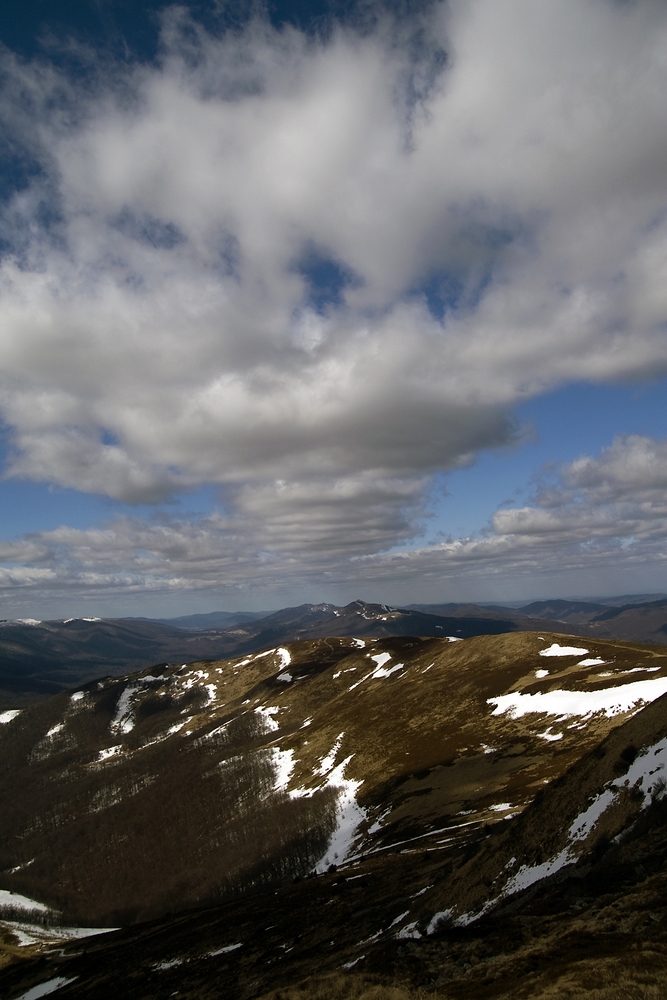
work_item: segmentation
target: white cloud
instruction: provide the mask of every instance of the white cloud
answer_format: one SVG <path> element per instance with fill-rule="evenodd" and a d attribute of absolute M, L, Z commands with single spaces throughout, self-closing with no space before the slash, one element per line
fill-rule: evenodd
<path fill-rule="evenodd" d="M 153 502 L 201 483 L 219 483 L 228 490 L 231 524 L 249 524 L 272 551 L 287 552 L 305 509 L 303 550 L 321 551 L 322 569 L 336 546 L 374 557 L 417 531 L 428 475 L 469 462 L 476 452 L 514 439 L 510 408 L 520 400 L 571 379 L 616 379 L 667 370 L 666 288 L 667 10 L 656 0 L 624 4 L 601 0 L 456 0 L 419 15 L 431 47 L 418 53 L 385 23 L 365 35 L 341 28 L 324 43 L 256 23 L 219 39 L 179 30 L 184 14 L 167 15 L 161 64 L 101 71 L 88 94 L 47 67 L 8 60 L 1 110 L 13 140 L 41 162 L 41 174 L 3 210 L 11 245 L 0 263 L 0 412 L 13 437 L 7 473 L 134 502 Z M 497 512 L 494 537 L 439 550 L 452 561 L 497 559 L 531 539 L 613 537 L 601 505 L 594 525 L 572 507 Z M 593 491 L 591 475 L 603 476 L 610 503 L 624 476 L 608 454 L 572 467 L 558 488 Z M 338 288 L 319 312 L 307 271 L 317 259 L 328 261 Z M 444 316 L 429 310 L 426 289 L 443 297 Z M 439 75 L 433 70 L 438 47 L 448 55 Z M 174 531 L 197 548 L 193 528 Z M 415 80 L 427 81 L 414 100 Z"/>

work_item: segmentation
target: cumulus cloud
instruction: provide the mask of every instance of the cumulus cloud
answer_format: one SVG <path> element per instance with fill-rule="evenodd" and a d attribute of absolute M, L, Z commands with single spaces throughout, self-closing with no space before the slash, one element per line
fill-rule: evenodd
<path fill-rule="evenodd" d="M 0 411 L 12 443 L 6 473 L 130 501 L 152 503 L 203 483 L 219 483 L 230 505 L 230 523 L 250 524 L 271 551 L 287 552 L 300 522 L 307 547 L 327 553 L 364 534 L 372 558 L 418 531 L 429 476 L 517 438 L 511 408 L 519 401 L 572 379 L 617 379 L 667 371 L 667 183 L 663 169 L 667 151 L 667 10 L 658 0 L 622 4 L 601 0 L 451 0 L 414 15 L 428 43 L 417 47 L 382 18 L 372 32 L 340 28 L 323 41 L 258 21 L 218 38 L 191 29 L 182 10 L 166 13 L 161 59 L 153 65 L 101 68 L 87 90 L 48 66 L 6 58 L 0 112 L 32 178 L 2 208 L 7 238 L 0 262 Z M 535 512 L 497 512 L 497 538 L 550 537 L 565 516 L 544 506 Z M 563 478 L 560 489 L 593 490 L 593 466 L 583 463 Z"/>
<path fill-rule="evenodd" d="M 631 577 L 633 570 L 660 579 L 667 561 L 667 501 L 664 494 L 667 481 L 667 440 L 658 441 L 635 434 L 616 438 L 598 457 L 585 456 L 559 469 L 554 483 L 538 492 L 533 504 L 520 508 L 500 509 L 494 514 L 489 531 L 481 538 L 449 540 L 440 544 L 387 556 L 366 557 L 365 561 L 374 567 L 372 574 L 388 574 L 392 567 L 407 578 L 411 572 L 428 573 L 433 580 L 495 575 L 500 578 L 532 579 L 561 577 L 563 581 L 587 574 L 601 592 L 609 588 L 609 580 Z"/>

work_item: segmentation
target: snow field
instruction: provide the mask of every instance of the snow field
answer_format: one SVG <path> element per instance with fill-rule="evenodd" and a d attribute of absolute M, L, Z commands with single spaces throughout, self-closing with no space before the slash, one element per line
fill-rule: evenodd
<path fill-rule="evenodd" d="M 667 676 L 653 679 L 625 684 L 593 691 L 557 690 L 532 694 L 515 692 L 487 699 L 487 704 L 496 705 L 491 715 L 498 716 L 506 713 L 512 718 L 519 718 L 528 714 L 544 714 L 553 715 L 563 718 L 573 716 L 589 716 L 602 711 L 608 717 L 638 709 L 644 703 L 651 702 L 667 692 Z"/>
<path fill-rule="evenodd" d="M 366 811 L 356 803 L 356 793 L 363 782 L 344 778 L 344 771 L 354 755 L 350 755 L 328 774 L 326 785 L 340 789 L 337 806 L 337 826 L 331 838 L 327 851 L 315 867 L 316 871 L 323 872 L 332 864 L 342 864 L 350 852 L 357 837 L 356 830 L 366 818 Z"/>

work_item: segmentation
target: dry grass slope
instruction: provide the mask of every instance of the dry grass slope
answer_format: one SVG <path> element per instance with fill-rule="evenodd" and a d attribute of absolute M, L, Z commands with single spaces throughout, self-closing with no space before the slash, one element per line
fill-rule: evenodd
<path fill-rule="evenodd" d="M 11 806 L 0 819 L 0 885 L 67 908 L 68 913 L 122 914 L 126 926 L 147 914 L 156 918 L 111 935 L 18 961 L 16 942 L 6 935 L 0 993 L 9 1000 L 56 976 L 75 980 L 61 994 L 79 1000 L 156 1000 L 175 995 L 201 1000 L 296 1000 L 304 997 L 376 1000 L 527 1000 L 557 997 L 653 997 L 667 995 L 667 802 L 659 793 L 646 809 L 629 787 L 591 833 L 571 867 L 506 899 L 500 894 L 512 856 L 519 865 L 538 865 L 562 850 L 571 821 L 613 780 L 621 781 L 648 746 L 667 735 L 667 694 L 639 713 L 552 716 L 492 712 L 499 697 L 581 693 L 581 697 L 667 677 L 667 654 L 658 649 L 541 634 L 476 637 L 463 642 L 397 637 L 364 644 L 341 638 L 305 642 L 250 658 L 169 667 L 95 685 L 75 700 L 66 694 L 24 713 L 0 731 L 6 771 L 0 775 L 0 793 Z M 359 835 L 349 857 L 335 871 L 303 878 L 341 821 L 338 785 L 327 783 L 338 767 L 338 780 L 361 780 L 351 821 Z M 455 914 L 478 908 L 492 897 L 498 906 L 470 926 L 428 928 L 434 913 L 453 907 Z M 587 655 L 539 656 L 553 642 L 584 647 Z"/>

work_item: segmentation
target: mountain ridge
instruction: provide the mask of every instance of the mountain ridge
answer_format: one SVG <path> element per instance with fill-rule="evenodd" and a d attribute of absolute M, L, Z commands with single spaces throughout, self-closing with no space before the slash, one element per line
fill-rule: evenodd
<path fill-rule="evenodd" d="M 521 631 L 569 632 L 574 624 L 581 635 L 667 645 L 667 599 L 642 604 L 629 604 L 613 609 L 608 606 L 571 602 L 535 602 L 515 611 L 498 606 L 488 607 L 468 604 L 422 605 L 405 608 L 355 601 L 343 607 L 324 604 L 286 608 L 262 617 L 260 613 L 230 613 L 234 623 L 223 628 L 200 625 L 207 616 L 194 616 L 200 624 L 195 628 L 190 617 L 172 620 L 86 618 L 48 621 L 21 620 L 0 622 L 0 708 L 12 708 L 39 701 L 69 687 L 85 683 L 97 676 L 144 669 L 159 662 L 230 656 L 300 639 L 357 634 L 369 636 L 412 635 L 469 637 L 474 635 Z M 547 611 L 562 614 L 561 621 L 543 617 Z M 187 628 L 169 623 L 188 619 Z"/>

